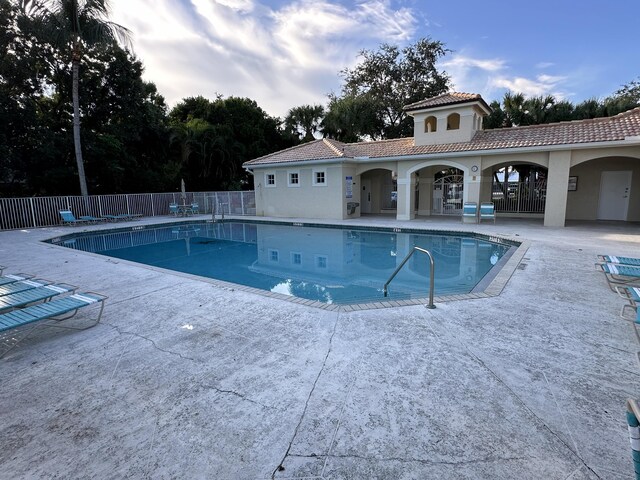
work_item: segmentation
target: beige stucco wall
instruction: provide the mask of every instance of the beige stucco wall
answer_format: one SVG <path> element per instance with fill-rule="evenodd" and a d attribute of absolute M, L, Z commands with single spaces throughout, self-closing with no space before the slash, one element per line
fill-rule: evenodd
<path fill-rule="evenodd" d="M 441 109 L 431 109 L 426 112 L 416 112 L 412 114 L 414 118 L 414 136 L 416 145 L 444 144 L 448 143 L 465 142 L 470 141 L 473 136 L 481 124 L 481 117 L 479 108 L 473 105 L 456 105 Z M 460 114 L 460 121 L 459 128 L 454 130 L 447 130 L 447 118 L 454 113 Z M 425 121 L 429 116 L 434 116 L 437 120 L 437 128 L 435 132 L 425 132 Z"/>
<path fill-rule="evenodd" d="M 607 170 L 629 170 L 633 172 L 627 221 L 640 221 L 640 146 L 556 151 L 434 158 L 414 158 L 399 160 L 374 162 L 366 160 L 350 163 L 303 167 L 284 167 L 255 170 L 256 199 L 257 215 L 291 218 L 321 218 L 334 219 L 357 218 L 362 211 L 359 206 L 354 215 L 347 215 L 347 201 L 361 202 L 363 176 L 371 181 L 372 200 L 371 213 L 381 213 L 384 178 L 391 170 L 398 174 L 398 220 L 415 218 L 415 191 L 416 171 L 420 174 L 420 202 L 417 214 L 426 215 L 430 214 L 433 173 L 444 167 L 457 167 L 465 174 L 464 200 L 477 202 L 490 201 L 491 193 L 492 172 L 499 167 L 509 164 L 527 163 L 545 166 L 548 170 L 546 226 L 564 226 L 565 219 L 595 220 L 597 215 L 601 173 Z M 327 186 L 312 186 L 312 174 L 315 169 L 326 169 Z M 288 174 L 296 170 L 300 177 L 300 187 L 288 187 Z M 276 176 L 276 188 L 265 187 L 265 172 L 274 172 Z M 578 176 L 578 191 L 567 192 L 568 176 Z M 346 199 L 346 176 L 353 177 L 352 198 Z M 473 166 L 478 166 L 478 171 L 473 173 Z"/>
<path fill-rule="evenodd" d="M 580 163 L 571 168 L 570 175 L 578 177 L 577 190 L 568 192 L 566 218 L 573 220 L 596 220 L 598 211 L 601 176 L 603 171 L 632 171 L 632 180 L 627 219 L 629 221 L 640 221 L 640 159 L 613 157 L 607 157 Z"/>
<path fill-rule="evenodd" d="M 323 218 L 340 219 L 346 217 L 346 204 L 344 200 L 344 188 L 343 169 L 342 165 L 319 165 L 306 167 L 283 167 L 267 169 L 255 169 L 254 174 L 254 180 L 256 195 L 256 214 L 260 216 L 267 216 L 291 218 Z M 312 186 L 312 178 L 314 170 L 326 170 L 326 186 Z M 299 172 L 300 183 L 298 187 L 288 186 L 288 172 Z M 266 187 L 265 173 L 276 173 L 276 187 Z"/>

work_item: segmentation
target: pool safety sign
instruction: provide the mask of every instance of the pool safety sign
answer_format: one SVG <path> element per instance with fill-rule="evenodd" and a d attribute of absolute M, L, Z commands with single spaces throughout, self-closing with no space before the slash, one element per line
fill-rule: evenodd
<path fill-rule="evenodd" d="M 351 199 L 353 195 L 353 177 L 351 176 L 346 176 L 345 180 L 346 186 L 345 193 L 346 191 L 346 197 L 347 199 Z"/>

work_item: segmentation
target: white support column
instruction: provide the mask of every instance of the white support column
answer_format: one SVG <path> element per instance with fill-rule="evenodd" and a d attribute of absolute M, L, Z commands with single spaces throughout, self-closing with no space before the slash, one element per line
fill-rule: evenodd
<path fill-rule="evenodd" d="M 547 179 L 546 201 L 544 217 L 544 226 L 555 227 L 564 227 L 565 223 L 568 191 L 568 182 L 571 163 L 571 151 L 560 151 L 558 152 L 550 152 L 549 157 L 549 165 Z"/>
<path fill-rule="evenodd" d="M 427 177 L 425 174 L 424 178 L 420 176 L 420 180 L 418 188 L 419 192 L 419 196 L 418 215 L 425 216 L 430 216 L 432 208 L 433 184 L 433 176 Z"/>
<path fill-rule="evenodd" d="M 479 206 L 480 200 L 480 185 L 481 177 L 479 172 L 475 173 L 470 172 L 464 174 L 463 201 L 466 202 L 476 202 Z"/>
<path fill-rule="evenodd" d="M 398 190 L 397 213 L 396 220 L 411 220 L 415 218 L 415 210 L 414 206 L 415 202 L 415 186 L 416 178 L 415 174 L 410 174 L 410 178 L 398 178 L 397 183 Z"/>

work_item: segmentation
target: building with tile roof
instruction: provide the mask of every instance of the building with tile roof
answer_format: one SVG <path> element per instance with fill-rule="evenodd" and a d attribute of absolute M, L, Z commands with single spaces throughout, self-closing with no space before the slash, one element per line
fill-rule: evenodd
<path fill-rule="evenodd" d="M 640 107 L 612 117 L 530 126 L 482 130 L 482 120 L 491 110 L 479 94 L 451 92 L 408 105 L 404 108 L 414 119 L 414 136 L 409 138 L 353 143 L 345 143 L 328 139 L 320 139 L 245 162 L 244 167 L 255 175 L 257 214 L 282 217 L 346 219 L 366 214 L 394 213 L 401 220 L 439 214 L 460 214 L 463 202 L 494 202 L 499 215 L 522 216 L 543 216 L 546 226 L 563 226 L 566 219 L 640 221 Z"/>

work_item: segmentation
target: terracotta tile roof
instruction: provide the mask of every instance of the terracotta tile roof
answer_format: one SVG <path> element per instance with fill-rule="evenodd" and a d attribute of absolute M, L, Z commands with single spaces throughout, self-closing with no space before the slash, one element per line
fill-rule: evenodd
<path fill-rule="evenodd" d="M 438 96 L 433 97 L 410 104 L 403 107 L 405 111 L 417 110 L 432 107 L 437 107 L 462 103 L 479 101 L 488 108 L 488 106 L 479 94 L 474 94 L 459 92 L 449 92 Z"/>
<path fill-rule="evenodd" d="M 250 166 L 311 160 L 366 157 L 373 158 L 495 150 L 528 147 L 539 147 L 561 145 L 585 144 L 599 142 L 621 141 L 628 137 L 640 137 L 640 107 L 611 117 L 559 123 L 478 131 L 469 142 L 415 146 L 413 137 L 378 141 L 345 144 L 334 140 L 318 140 L 265 156 L 245 163 L 244 166 Z"/>
<path fill-rule="evenodd" d="M 304 161 L 307 160 L 314 160 L 340 158 L 344 155 L 342 151 L 345 144 L 336 140 L 328 139 L 320 139 L 292 147 L 260 157 L 244 163 L 243 166 Z"/>

